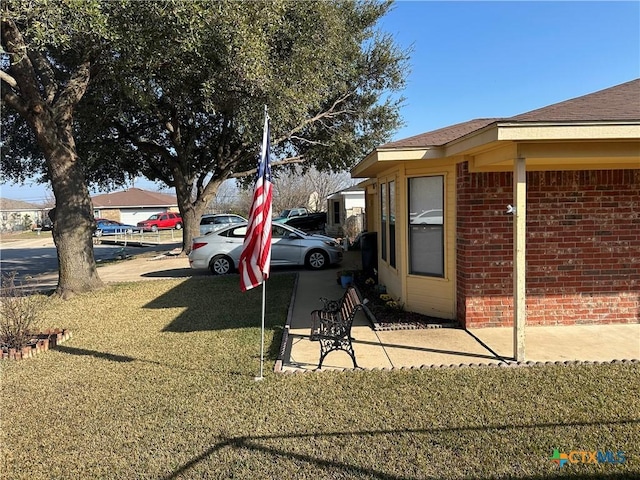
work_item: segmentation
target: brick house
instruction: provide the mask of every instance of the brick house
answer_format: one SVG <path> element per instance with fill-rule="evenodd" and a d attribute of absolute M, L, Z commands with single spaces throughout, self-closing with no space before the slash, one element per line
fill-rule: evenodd
<path fill-rule="evenodd" d="M 352 169 L 352 177 L 368 179 L 359 184 L 366 189 L 367 224 L 378 236 L 378 281 L 409 310 L 456 321 L 463 327 L 513 326 L 542 325 L 640 323 L 640 78 L 620 85 L 509 118 L 476 119 L 380 146 Z"/>

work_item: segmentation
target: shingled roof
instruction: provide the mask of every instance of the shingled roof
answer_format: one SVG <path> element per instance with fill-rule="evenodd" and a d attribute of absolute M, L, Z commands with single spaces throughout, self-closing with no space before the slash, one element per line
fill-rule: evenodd
<path fill-rule="evenodd" d="M 534 110 L 508 118 L 493 118 L 477 119 L 461 123 L 382 145 L 378 150 L 391 149 L 403 149 L 433 147 L 441 146 L 494 123 L 502 122 L 517 123 L 591 122 L 640 121 L 640 78 L 616 86 Z"/>
<path fill-rule="evenodd" d="M 16 211 L 21 210 L 25 211 L 30 210 L 28 211 L 34 210 L 32 211 L 40 210 L 46 207 L 28 202 L 3 198 L 0 198 L 0 210 L 5 211 Z"/>
<path fill-rule="evenodd" d="M 397 141 L 388 143 L 380 147 L 382 149 L 422 147 L 429 146 L 441 146 L 449 142 L 494 123 L 500 119 L 492 118 L 486 119 L 477 119 L 457 124 L 429 132 L 421 134 Z"/>
<path fill-rule="evenodd" d="M 112 208 L 135 207 L 162 207 L 177 206 L 177 202 L 176 197 L 172 195 L 135 188 L 127 189 L 129 190 L 98 195 L 91 197 L 94 208 Z"/>
<path fill-rule="evenodd" d="M 600 121 L 604 122 L 617 121 L 640 121 L 640 78 L 626 83 L 562 102 L 511 117 L 507 120 L 519 122 L 562 122 L 585 121 Z"/>

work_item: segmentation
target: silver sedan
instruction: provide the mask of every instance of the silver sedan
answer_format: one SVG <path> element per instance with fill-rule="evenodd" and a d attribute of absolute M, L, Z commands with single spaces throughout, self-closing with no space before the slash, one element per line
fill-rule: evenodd
<path fill-rule="evenodd" d="M 332 238 L 321 235 L 310 235 L 287 225 L 279 224 L 272 224 L 272 231 L 271 266 L 284 266 L 303 265 L 311 269 L 321 269 L 340 262 L 343 254 L 341 246 Z M 236 270 L 239 262 L 247 229 L 247 223 L 226 227 L 221 229 L 193 239 L 192 249 L 189 258 L 191 268 L 198 269 L 210 269 L 212 273 L 217 275 L 226 274 Z"/>

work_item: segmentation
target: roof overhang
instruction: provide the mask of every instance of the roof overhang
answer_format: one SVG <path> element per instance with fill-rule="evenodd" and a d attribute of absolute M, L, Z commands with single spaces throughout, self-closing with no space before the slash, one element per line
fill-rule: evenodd
<path fill-rule="evenodd" d="M 351 176 L 354 178 L 360 178 L 375 177 L 378 173 L 391 168 L 403 162 L 414 161 L 428 160 L 434 163 L 446 157 L 444 147 L 427 147 L 425 148 L 393 149 L 378 149 L 372 152 L 368 155 L 351 170 Z"/>
<path fill-rule="evenodd" d="M 552 170 L 596 166 L 611 168 L 640 168 L 640 121 L 627 122 L 550 122 L 542 123 L 498 122 L 463 136 L 442 146 L 398 149 L 379 148 L 368 155 L 352 169 L 351 174 L 354 178 L 373 177 L 404 162 L 429 161 L 430 166 L 468 160 L 472 171 L 490 171 L 512 169 L 514 158 L 527 158 L 527 170 Z"/>

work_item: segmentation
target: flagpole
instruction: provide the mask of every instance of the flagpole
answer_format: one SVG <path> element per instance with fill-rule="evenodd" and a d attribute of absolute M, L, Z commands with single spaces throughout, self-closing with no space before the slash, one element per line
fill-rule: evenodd
<path fill-rule="evenodd" d="M 261 342 L 260 365 L 260 377 L 255 377 L 254 381 L 260 381 L 264 380 L 263 374 L 264 360 L 264 340 L 265 322 L 266 300 L 266 281 L 267 280 L 263 279 L 262 286 L 262 303 L 261 326 Z M 264 110 L 265 119 L 268 119 L 268 109 L 266 104 Z"/>
<path fill-rule="evenodd" d="M 262 297 L 261 328 L 260 375 L 253 378 L 257 381 L 264 379 L 264 348 L 266 305 L 266 284 L 270 271 L 272 233 L 271 229 L 272 205 L 272 185 L 270 159 L 269 120 L 267 107 L 265 104 L 265 115 L 262 146 L 254 192 L 245 238 L 238 268 L 240 275 L 240 287 L 243 292 L 255 287 L 262 283 L 263 288 Z"/>
<path fill-rule="evenodd" d="M 262 290 L 262 310 L 261 333 L 261 343 L 260 366 L 260 376 L 255 378 L 256 381 L 260 381 L 264 379 L 263 375 L 264 355 L 264 341 L 265 321 L 266 299 L 266 280 L 262 282 L 263 289 Z"/>

